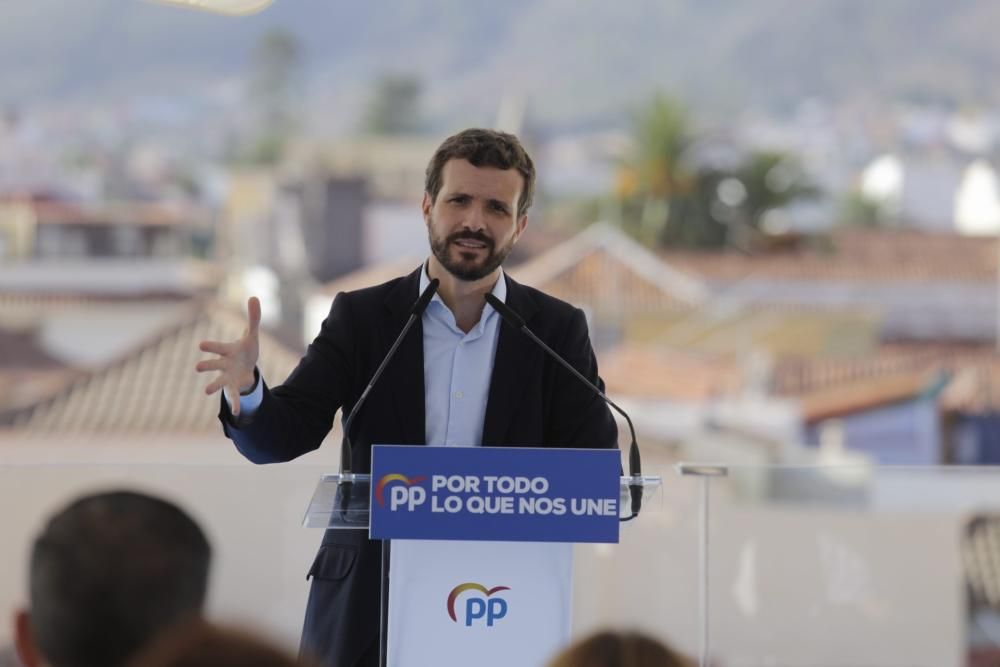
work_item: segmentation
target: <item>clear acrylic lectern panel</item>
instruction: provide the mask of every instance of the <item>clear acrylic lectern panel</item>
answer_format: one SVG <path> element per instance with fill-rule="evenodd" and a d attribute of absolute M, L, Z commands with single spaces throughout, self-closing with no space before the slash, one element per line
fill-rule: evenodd
<path fill-rule="evenodd" d="M 1000 664 L 1000 469 L 993 467 L 879 467 L 870 464 L 817 467 L 729 466 L 720 474 L 701 477 L 702 493 L 699 514 L 707 519 L 702 554 L 704 663 L 733 666 L 795 665 L 802 667 L 895 667 L 901 665 L 929 667 Z"/>

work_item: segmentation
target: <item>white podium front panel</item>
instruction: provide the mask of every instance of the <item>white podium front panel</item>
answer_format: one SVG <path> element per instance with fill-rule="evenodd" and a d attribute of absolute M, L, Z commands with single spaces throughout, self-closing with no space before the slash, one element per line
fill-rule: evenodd
<path fill-rule="evenodd" d="M 391 546 L 388 633 L 388 667 L 466 667 L 471 664 L 480 667 L 541 667 L 560 648 L 569 641 L 572 586 L 572 544 L 558 543 L 472 542 L 397 540 Z"/>

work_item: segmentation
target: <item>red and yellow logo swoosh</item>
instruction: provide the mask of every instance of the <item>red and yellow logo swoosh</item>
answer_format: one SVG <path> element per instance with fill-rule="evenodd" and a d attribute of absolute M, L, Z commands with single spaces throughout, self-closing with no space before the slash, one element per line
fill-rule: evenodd
<path fill-rule="evenodd" d="M 457 597 L 462 593 L 469 590 L 474 590 L 482 592 L 488 597 L 497 592 L 504 590 L 510 590 L 510 587 L 504 586 L 499 586 L 489 589 L 478 583 L 470 582 L 461 584 L 455 587 L 448 596 L 447 603 L 448 614 L 453 621 L 457 622 L 457 618 L 454 607 Z"/>
<path fill-rule="evenodd" d="M 404 483 L 409 486 L 419 483 L 427 479 L 426 476 L 417 476 L 411 479 L 401 474 L 393 473 L 382 477 L 377 484 L 375 490 L 375 495 L 377 503 L 381 507 L 385 507 L 384 498 L 384 489 L 387 484 L 394 481 L 399 481 Z"/>

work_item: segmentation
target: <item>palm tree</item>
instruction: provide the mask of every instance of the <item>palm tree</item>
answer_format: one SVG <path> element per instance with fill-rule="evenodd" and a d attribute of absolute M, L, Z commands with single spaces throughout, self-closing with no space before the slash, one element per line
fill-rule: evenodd
<path fill-rule="evenodd" d="M 742 207 L 747 215 L 750 224 L 755 228 L 760 229 L 762 218 L 767 212 L 782 208 L 793 202 L 818 196 L 820 191 L 807 177 L 797 160 L 784 153 L 776 151 L 758 151 L 749 154 L 745 160 L 738 166 L 733 175 L 742 183 L 746 191 L 746 196 Z"/>
<path fill-rule="evenodd" d="M 663 235 L 678 199 L 690 195 L 694 181 L 693 175 L 686 165 L 686 154 L 693 142 L 693 137 L 686 112 L 675 100 L 658 93 L 637 115 L 634 123 L 632 152 L 622 166 L 617 193 L 621 203 L 624 225 L 642 240 L 650 244 L 658 242 Z"/>
<path fill-rule="evenodd" d="M 733 169 L 694 165 L 691 154 L 697 138 L 683 108 L 675 101 L 659 93 L 636 115 L 631 153 L 620 171 L 616 192 L 623 228 L 649 246 L 659 245 L 718 249 L 729 245 L 749 252 L 761 238 L 763 224 L 768 214 L 801 199 L 818 195 L 818 190 L 809 180 L 796 159 L 778 151 L 753 151 Z"/>
<path fill-rule="evenodd" d="M 820 191 L 808 178 L 798 161 L 789 155 L 778 151 L 756 151 L 750 153 L 732 172 L 729 178 L 742 186 L 741 200 L 737 202 L 725 202 L 731 209 L 727 222 L 729 228 L 725 242 L 747 251 L 752 250 L 768 230 L 765 223 L 768 214 L 784 208 L 794 202 L 819 196 Z"/>
<path fill-rule="evenodd" d="M 297 123 L 295 108 L 295 101 L 302 59 L 301 47 L 297 38 L 293 33 L 283 29 L 272 29 L 261 37 L 254 48 L 249 90 L 249 100 L 256 117 L 255 137 L 250 152 L 250 160 L 254 162 L 273 163 L 280 159 L 286 143 L 294 131 Z"/>

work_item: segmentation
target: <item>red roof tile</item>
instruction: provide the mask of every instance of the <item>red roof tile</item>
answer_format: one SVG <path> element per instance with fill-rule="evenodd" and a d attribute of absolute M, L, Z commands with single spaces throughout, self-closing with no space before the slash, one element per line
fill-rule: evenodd
<path fill-rule="evenodd" d="M 743 371 L 732 355 L 710 355 L 660 348 L 632 346 L 623 346 L 601 355 L 599 362 L 600 375 L 604 379 L 609 394 L 639 397 L 651 397 L 682 402 L 707 400 L 739 391 L 743 385 Z"/>
<path fill-rule="evenodd" d="M 806 397 L 830 391 L 846 391 L 892 378 L 911 377 L 926 377 L 930 374 L 947 373 L 951 378 L 941 395 L 941 407 L 948 411 L 978 412 L 1000 410 L 1000 352 L 991 344 L 895 343 L 881 346 L 868 355 L 844 359 L 828 359 L 784 358 L 775 363 L 771 389 L 775 395 L 790 397 Z"/>
<path fill-rule="evenodd" d="M 800 397 L 800 403 L 803 421 L 808 424 L 850 415 L 901 402 L 912 400 L 928 389 L 936 379 L 928 373 L 908 373 L 884 377 L 870 378 L 813 392 Z"/>
<path fill-rule="evenodd" d="M 241 335 L 245 324 L 244 316 L 212 302 L 202 302 L 192 307 L 181 320 L 154 338 L 99 370 L 85 375 L 51 398 L 21 413 L 14 421 L 14 427 L 29 435 L 75 434 L 122 434 L 204 432 L 217 430 L 218 396 L 206 396 L 202 389 L 208 381 L 205 376 L 194 371 L 195 363 L 205 355 L 198 350 L 198 343 L 203 339 L 230 340 Z M 301 351 L 288 348 L 268 332 L 261 331 L 261 372 L 274 385 L 283 380 L 298 361 Z"/>
<path fill-rule="evenodd" d="M 928 282 L 947 281 L 970 282 L 996 282 L 998 272 L 998 245 L 996 239 L 906 230 L 838 230 L 829 237 L 829 246 L 802 243 L 795 247 L 748 256 L 734 252 L 706 252 L 670 251 L 661 253 L 661 258 L 673 267 L 704 279 L 729 282 L 750 278 L 798 281 L 892 282 Z"/>

